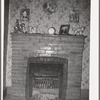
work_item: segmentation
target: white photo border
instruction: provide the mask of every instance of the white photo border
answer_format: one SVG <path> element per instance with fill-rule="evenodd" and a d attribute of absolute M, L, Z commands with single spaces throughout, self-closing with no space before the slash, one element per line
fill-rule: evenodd
<path fill-rule="evenodd" d="M 88 82 L 90 82 L 89 87 L 89 100 L 99 100 L 99 0 L 91 0 L 91 13 L 90 17 L 91 21 L 90 24 L 90 78 L 89 76 L 90 81 Z"/>
<path fill-rule="evenodd" d="M 91 14 L 90 18 L 91 20 L 90 25 L 91 23 L 90 27 L 91 25 L 90 32 L 90 75 L 89 80 L 90 78 L 89 84 L 90 82 L 89 87 L 89 100 L 99 100 L 99 0 L 91 0 Z M 3 49 L 4 39 L 4 0 L 1 0 L 1 100 L 3 100 L 3 51 L 4 47 Z"/>

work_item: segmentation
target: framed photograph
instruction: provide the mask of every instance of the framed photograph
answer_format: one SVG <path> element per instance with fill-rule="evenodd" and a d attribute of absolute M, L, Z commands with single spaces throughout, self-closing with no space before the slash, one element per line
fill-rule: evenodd
<path fill-rule="evenodd" d="M 79 11 L 77 10 L 71 10 L 69 16 L 69 22 L 78 23 L 79 21 Z"/>
<path fill-rule="evenodd" d="M 59 33 L 59 35 L 68 35 L 69 33 L 70 25 L 61 25 Z"/>
<path fill-rule="evenodd" d="M 20 20 L 23 21 L 28 21 L 30 18 L 30 9 L 24 8 L 26 9 L 21 9 L 20 14 Z"/>

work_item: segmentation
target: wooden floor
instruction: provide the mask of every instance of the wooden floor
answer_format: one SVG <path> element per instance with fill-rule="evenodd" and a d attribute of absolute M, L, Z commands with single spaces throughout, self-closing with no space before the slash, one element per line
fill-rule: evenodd
<path fill-rule="evenodd" d="M 6 100 L 26 100 L 21 97 L 15 96 L 13 96 L 9 94 L 3 99 Z"/>
<path fill-rule="evenodd" d="M 22 97 L 20 97 L 11 95 L 11 88 L 9 86 L 7 89 L 7 94 L 4 98 L 3 100 L 26 100 Z"/>

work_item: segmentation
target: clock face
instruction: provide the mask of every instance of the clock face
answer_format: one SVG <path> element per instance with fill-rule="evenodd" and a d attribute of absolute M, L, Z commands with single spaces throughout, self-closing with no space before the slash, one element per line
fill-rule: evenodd
<path fill-rule="evenodd" d="M 55 28 L 51 27 L 50 29 L 49 27 L 49 31 L 48 29 L 49 34 L 54 34 L 55 32 Z"/>

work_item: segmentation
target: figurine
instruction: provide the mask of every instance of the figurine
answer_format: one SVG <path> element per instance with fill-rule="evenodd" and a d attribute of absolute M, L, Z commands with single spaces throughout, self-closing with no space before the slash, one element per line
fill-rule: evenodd
<path fill-rule="evenodd" d="M 20 29 L 19 20 L 17 18 L 16 21 L 14 28 L 15 33 L 16 32 L 20 31 Z"/>
<path fill-rule="evenodd" d="M 25 23 L 22 23 L 20 26 L 21 30 L 23 33 L 27 33 L 27 30 L 25 26 Z"/>
<path fill-rule="evenodd" d="M 80 27 L 79 25 L 78 27 L 75 31 L 74 29 L 74 35 L 82 35 L 83 31 L 84 33 L 85 27 L 84 26 Z"/>

